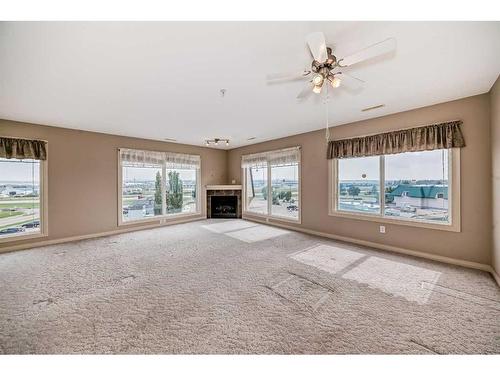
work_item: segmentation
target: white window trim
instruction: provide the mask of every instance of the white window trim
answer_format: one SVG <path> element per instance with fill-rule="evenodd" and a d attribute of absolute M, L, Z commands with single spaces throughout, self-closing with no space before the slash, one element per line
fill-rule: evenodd
<path fill-rule="evenodd" d="M 301 182 L 302 178 L 301 169 L 301 150 L 299 151 L 298 168 L 298 189 L 299 203 L 298 218 L 296 219 L 272 214 L 272 199 L 268 199 L 272 189 L 268 189 L 268 197 L 267 201 L 268 207 L 268 213 L 266 214 L 259 213 L 247 210 L 247 203 L 248 205 L 247 196 L 247 168 L 241 168 L 242 178 L 242 190 L 243 194 L 242 201 L 242 217 L 256 217 L 266 219 L 266 221 L 272 220 L 275 221 L 280 221 L 298 224 L 302 223 L 301 219 L 302 217 L 302 201 Z M 271 167 L 268 162 L 267 169 L 267 175 L 268 187 L 271 183 Z"/>
<path fill-rule="evenodd" d="M 40 232 L 31 234 L 23 234 L 5 235 L 0 238 L 0 243 L 12 242 L 17 241 L 22 241 L 39 238 L 46 237 L 48 236 L 48 145 L 46 148 L 47 160 L 40 160 L 40 228 Z"/>
<path fill-rule="evenodd" d="M 328 208 L 330 216 L 340 217 L 359 220 L 363 220 L 382 223 L 408 226 L 456 232 L 461 232 L 460 197 L 460 148 L 454 148 L 449 150 L 448 164 L 449 198 L 450 203 L 449 208 L 451 222 L 445 223 L 441 223 L 397 217 L 383 216 L 382 210 L 385 205 L 384 182 L 385 170 L 384 156 L 380 157 L 380 187 L 381 197 L 380 201 L 381 211 L 379 214 L 367 214 L 343 211 L 337 210 L 338 194 L 338 159 L 330 159 L 328 165 L 328 179 L 329 183 L 328 196 Z"/>
<path fill-rule="evenodd" d="M 201 188 L 201 167 L 196 169 L 196 189 L 197 194 L 196 199 L 196 212 L 192 213 L 180 213 L 159 215 L 152 217 L 147 217 L 142 219 L 130 220 L 124 221 L 122 214 L 123 210 L 122 205 L 122 192 L 123 180 L 122 169 L 123 167 L 120 153 L 120 149 L 118 149 L 118 171 L 117 175 L 118 177 L 117 182 L 118 210 L 117 214 L 118 218 L 118 226 L 124 226 L 147 222 L 160 222 L 160 224 L 166 223 L 175 222 L 183 218 L 198 217 L 202 214 L 201 197 L 202 193 Z M 166 165 L 162 165 L 162 190 L 165 190 L 166 177 L 166 173 L 164 173 L 166 169 Z M 166 207 L 165 199 L 162 199 L 162 210 L 164 205 Z M 166 195 L 162 192 L 164 197 Z M 166 209 L 162 211 L 166 212 Z"/>

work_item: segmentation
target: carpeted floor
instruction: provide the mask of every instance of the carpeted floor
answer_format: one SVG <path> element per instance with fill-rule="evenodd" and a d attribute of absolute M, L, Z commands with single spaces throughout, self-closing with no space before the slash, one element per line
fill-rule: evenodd
<path fill-rule="evenodd" d="M 0 255 L 0 353 L 347 353 L 500 353 L 500 290 L 488 273 L 360 247 L 241 220 L 209 220 L 11 253 Z"/>

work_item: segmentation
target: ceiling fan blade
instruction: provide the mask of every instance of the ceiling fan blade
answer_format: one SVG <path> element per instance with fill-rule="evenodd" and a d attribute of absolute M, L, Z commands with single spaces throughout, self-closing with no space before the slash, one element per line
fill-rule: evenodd
<path fill-rule="evenodd" d="M 300 92 L 297 96 L 298 101 L 299 100 L 304 99 L 308 97 L 312 94 L 313 91 L 312 90 L 314 85 L 312 83 L 308 82 L 305 86 Z"/>
<path fill-rule="evenodd" d="M 389 38 L 382 41 L 374 44 L 363 49 L 355 53 L 345 57 L 339 61 L 340 65 L 344 67 L 351 66 L 355 64 L 372 58 L 378 56 L 394 51 L 396 48 L 396 38 Z"/>
<path fill-rule="evenodd" d="M 291 73 L 284 73 L 268 74 L 266 77 L 267 81 L 271 82 L 278 81 L 287 81 L 300 80 L 306 78 L 311 74 L 311 70 L 305 70 L 301 72 Z"/>
<path fill-rule="evenodd" d="M 306 41 L 312 55 L 314 59 L 320 63 L 325 62 L 328 58 L 326 43 L 325 37 L 322 32 L 316 32 L 310 34 L 306 36 Z"/>
<path fill-rule="evenodd" d="M 347 73 L 343 72 L 339 72 L 339 77 L 341 81 L 341 86 L 344 87 L 351 89 L 356 90 L 360 89 L 364 87 L 365 81 L 362 80 Z"/>

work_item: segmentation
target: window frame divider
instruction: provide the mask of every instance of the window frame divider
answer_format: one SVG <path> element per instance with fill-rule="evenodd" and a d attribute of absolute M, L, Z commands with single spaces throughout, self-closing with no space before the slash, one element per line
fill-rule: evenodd
<path fill-rule="evenodd" d="M 379 213 L 381 217 L 385 217 L 384 213 L 385 209 L 385 155 L 380 155 L 379 158 L 379 196 L 380 208 Z"/>

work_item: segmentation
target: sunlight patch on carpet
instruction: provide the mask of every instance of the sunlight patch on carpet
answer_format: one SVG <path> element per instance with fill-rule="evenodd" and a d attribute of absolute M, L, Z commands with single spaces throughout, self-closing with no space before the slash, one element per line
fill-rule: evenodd
<path fill-rule="evenodd" d="M 202 227 L 215 233 L 224 233 L 237 230 L 258 226 L 259 224 L 241 220 L 231 220 L 213 224 L 203 225 Z"/>
<path fill-rule="evenodd" d="M 258 225 L 253 227 L 231 232 L 225 234 L 225 235 L 242 241 L 247 243 L 251 243 L 266 240 L 290 233 L 288 230 L 280 229 L 273 227 L 261 225 Z"/>
<path fill-rule="evenodd" d="M 353 263 L 362 258 L 365 257 L 365 254 L 345 249 L 335 246 L 331 246 L 323 244 L 320 244 L 313 247 L 291 255 L 291 258 L 305 264 L 313 266 L 323 271 L 335 274 L 341 271 Z"/>
<path fill-rule="evenodd" d="M 409 301 L 425 304 L 428 300 L 433 291 L 429 285 L 434 285 L 442 273 L 424 268 L 393 261 L 382 258 L 371 256 L 360 264 L 347 272 L 342 276 L 343 278 L 356 281 L 360 283 L 367 284 L 371 287 L 381 290 L 387 293 L 402 297 Z M 426 282 L 427 288 L 422 288 L 422 282 Z"/>

